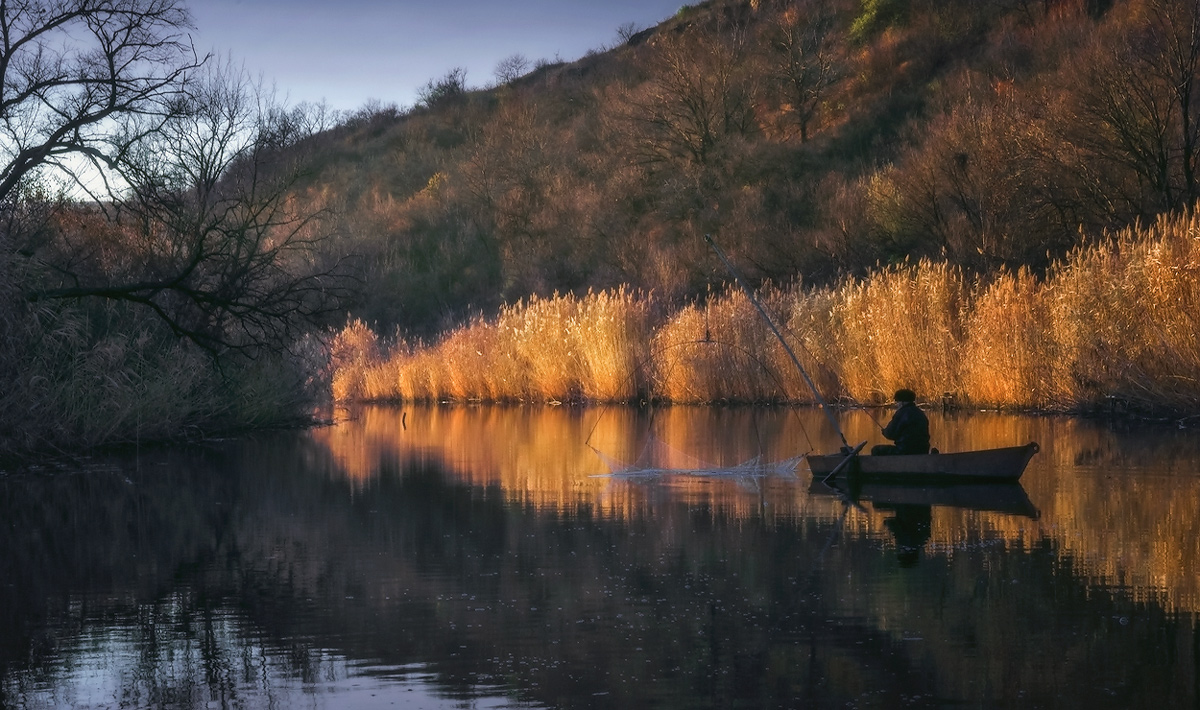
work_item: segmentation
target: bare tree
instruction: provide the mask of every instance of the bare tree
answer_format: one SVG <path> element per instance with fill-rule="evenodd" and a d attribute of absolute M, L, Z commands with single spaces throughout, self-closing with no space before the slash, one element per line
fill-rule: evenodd
<path fill-rule="evenodd" d="M 1067 139 L 1085 149 L 1110 175 L 1130 175 L 1137 184 L 1136 191 L 1113 191 L 1113 196 L 1134 206 L 1135 216 L 1148 216 L 1158 212 L 1192 205 L 1200 195 L 1200 178 L 1197 174 L 1200 157 L 1200 93 L 1197 89 L 1200 72 L 1200 7 L 1192 0 L 1148 0 L 1142 12 L 1123 22 L 1110 22 L 1075 69 L 1080 98 L 1079 118 L 1067 128 Z"/>
<path fill-rule="evenodd" d="M 438 79 L 431 79 L 416 92 L 420 103 L 429 108 L 447 104 L 456 101 L 464 96 L 466 92 L 466 69 L 461 67 L 455 67 Z"/>
<path fill-rule="evenodd" d="M 645 165 L 666 162 L 680 162 L 703 166 L 710 162 L 714 150 L 729 136 L 749 133 L 754 127 L 753 88 L 745 71 L 745 37 L 737 28 L 721 35 L 699 35 L 688 33 L 663 36 L 655 47 L 659 72 L 631 98 L 631 110 L 625 118 L 632 131 L 635 159 Z"/>
<path fill-rule="evenodd" d="M 500 60 L 494 71 L 494 75 L 497 81 L 501 84 L 508 84 L 525 75 L 529 70 L 530 66 L 530 62 L 524 55 L 517 53 Z"/>
<path fill-rule="evenodd" d="M 625 22 L 617 28 L 617 33 L 620 40 L 624 43 L 628 43 L 641 31 L 641 27 L 637 24 L 633 22 Z"/>
<path fill-rule="evenodd" d="M 114 164 L 131 188 L 114 204 L 110 225 L 124 247 L 97 264 L 98 253 L 69 243 L 42 250 L 37 257 L 58 276 L 27 294 L 31 301 L 98 298 L 143 305 L 176 333 L 216 355 L 233 350 L 250 353 L 283 347 L 314 319 L 330 313 L 351 286 L 338 264 L 319 264 L 316 248 L 326 235 L 321 213 L 313 213 L 290 196 L 299 174 L 295 142 L 302 138 L 295 127 L 304 123 L 292 113 L 274 106 L 270 96 L 229 65 L 210 64 L 207 71 L 190 81 L 168 120 L 146 119 L 154 130 L 130 127 L 139 137 Z"/>
<path fill-rule="evenodd" d="M 182 87 L 181 79 L 203 62 L 197 58 L 185 32 L 191 20 L 179 0 L 3 0 L 0 9 L 0 201 L 6 200 L 29 174 L 41 166 L 52 165 L 73 176 L 76 171 L 68 156 L 82 157 L 104 166 L 111 166 L 138 134 L 129 131 L 113 132 L 113 125 L 131 117 L 166 116 L 172 113 Z M 153 131 L 153 122 L 142 124 Z M 113 140 L 119 136 L 127 142 Z"/>
<path fill-rule="evenodd" d="M 787 114 L 791 117 L 799 131 L 802 143 L 808 141 L 810 125 L 819 113 L 827 91 L 839 78 L 833 33 L 833 16 L 816 3 L 805 3 L 797 7 L 790 7 L 774 18 L 767 32 L 771 52 L 769 72 L 780 100 L 788 109 Z"/>
<path fill-rule="evenodd" d="M 250 352 L 283 346 L 302 324 L 325 313 L 348 288 L 337 265 L 318 265 L 314 249 L 322 234 L 320 217 L 288 197 L 297 177 L 295 144 L 322 122 L 321 109 L 282 108 L 246 80 L 242 71 L 197 57 L 185 33 L 191 20 L 179 0 L 0 0 L 0 250 L 23 276 L 19 289 L 27 302 L 102 299 L 141 305 L 175 331 L 216 355 L 231 349 Z M 38 192 L 39 176 L 53 170 L 96 198 L 91 205 Z M 80 172 L 90 164 L 105 180 Z"/>

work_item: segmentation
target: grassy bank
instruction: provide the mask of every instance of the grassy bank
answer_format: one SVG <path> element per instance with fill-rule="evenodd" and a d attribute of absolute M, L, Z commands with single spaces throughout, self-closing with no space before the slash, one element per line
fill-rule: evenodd
<path fill-rule="evenodd" d="M 883 268 L 862 280 L 848 280 L 833 288 L 767 287 L 758 296 L 783 326 L 789 342 L 826 397 L 864 403 L 884 402 L 897 387 L 911 386 L 929 400 L 949 396 L 960 405 L 1029 409 L 1084 410 L 1121 402 L 1139 408 L 1194 412 L 1200 404 L 1200 217 L 1184 215 L 1164 218 L 1148 228 L 1124 231 L 1094 246 L 1076 250 L 1041 278 L 1023 270 L 973 280 L 954 267 L 926 261 Z M 333 394 L 340 400 L 620 401 L 649 398 L 685 403 L 724 401 L 813 401 L 798 374 L 745 295 L 732 289 L 669 313 L 649 294 L 623 290 L 533 300 L 506 307 L 495 320 L 477 320 L 430 344 L 395 343 L 386 348 L 362 322 L 351 323 L 337 338 Z"/>

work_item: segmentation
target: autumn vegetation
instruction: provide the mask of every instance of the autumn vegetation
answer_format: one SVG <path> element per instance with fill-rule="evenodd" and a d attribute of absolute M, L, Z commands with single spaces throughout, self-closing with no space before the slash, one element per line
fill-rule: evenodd
<path fill-rule="evenodd" d="M 1200 404 L 1199 288 L 1195 277 L 1200 259 L 1200 216 L 1165 217 L 1146 230 L 1126 230 L 1097 245 L 1077 249 L 1039 278 L 1025 268 L 984 279 L 968 277 L 962 268 L 925 260 L 882 268 L 863 279 L 848 278 L 832 286 L 765 287 L 758 294 L 825 398 L 858 403 L 884 403 L 899 386 L 913 386 L 928 399 L 949 404 L 1001 408 L 1077 411 L 1132 407 L 1141 410 L 1195 411 Z M 468 322 L 428 346 L 398 345 L 385 354 L 374 333 L 358 320 L 346 326 L 334 341 L 340 364 L 333 378 L 334 395 L 341 399 L 544 402 L 548 401 L 815 402 L 813 395 L 753 305 L 740 290 L 724 290 L 677 310 L 664 310 L 652 295 L 622 290 L 538 299 L 504 308 L 497 319 Z"/>
<path fill-rule="evenodd" d="M 317 126 L 320 112 L 285 108 L 232 64 L 197 55 L 188 38 L 189 15 L 177 0 L 52 0 L 6 3 L 0 9 L 0 281 L 0 454 L 86 447 L 115 442 L 137 442 L 297 420 L 323 349 L 309 336 L 353 284 L 339 257 L 316 250 L 329 233 L 323 213 L 298 203 L 292 191 L 304 155 L 298 141 Z"/>
<path fill-rule="evenodd" d="M 347 351 L 370 329 L 371 356 L 336 371 L 333 394 L 348 399 L 552 401 L 661 399 L 678 402 L 812 401 L 786 355 L 702 239 L 712 233 L 754 283 L 826 397 L 851 402 L 882 402 L 900 385 L 960 405 L 1067 410 L 1113 409 L 1194 411 L 1197 403 L 1194 308 L 1197 99 L 1194 95 L 1200 49 L 1198 8 L 1187 2 L 881 2 L 713 2 L 690 9 L 602 54 L 561 66 L 546 66 L 487 91 L 457 93 L 452 105 L 430 105 L 327 134 L 372 168 L 355 174 L 392 179 L 321 193 L 351 198 L 364 234 L 384 235 L 363 282 L 389 281 L 389 289 L 369 289 L 337 343 Z M 598 370 L 596 351 L 613 363 Z"/>
<path fill-rule="evenodd" d="M 372 103 L 349 115 L 282 105 L 239 73 L 189 47 L 187 10 L 173 0 L 47 1 L 5 6 L 0 182 L 0 451 L 77 446 L 287 420 L 329 387 L 337 398 L 509 401 L 807 401 L 810 396 L 784 354 L 703 240 L 713 234 L 768 305 L 827 398 L 879 402 L 901 383 L 964 405 L 1075 410 L 1119 406 L 1192 412 L 1197 406 L 1195 205 L 1200 197 L 1200 10 L 1189 0 L 708 0 L 649 28 L 617 27 L 613 45 L 571 62 L 507 58 L 484 88 L 456 67 L 420 88 L 414 107 Z M 47 11 L 117 59 L 54 42 L 33 53 Z M 122 70 L 119 95 L 99 91 L 112 67 Z"/>

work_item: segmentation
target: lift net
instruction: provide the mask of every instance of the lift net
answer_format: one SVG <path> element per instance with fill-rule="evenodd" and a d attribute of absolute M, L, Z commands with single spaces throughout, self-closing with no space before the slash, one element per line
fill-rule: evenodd
<path fill-rule="evenodd" d="M 775 476 L 794 476 L 803 455 L 775 461 L 766 461 L 761 453 L 738 464 L 722 466 L 709 463 L 675 448 L 651 436 L 633 463 L 627 463 L 591 447 L 608 469 L 610 473 L 598 474 L 591 477 L 635 479 L 669 476 L 722 477 L 738 478 Z"/>

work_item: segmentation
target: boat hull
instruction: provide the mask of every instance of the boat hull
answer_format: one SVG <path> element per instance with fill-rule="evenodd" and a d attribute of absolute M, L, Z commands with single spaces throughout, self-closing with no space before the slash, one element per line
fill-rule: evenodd
<path fill-rule="evenodd" d="M 870 480 L 904 480 L 927 479 L 954 481 L 1018 481 L 1029 461 L 1039 450 L 1038 444 L 1032 442 L 1023 446 L 961 452 L 920 455 L 858 456 L 840 471 L 841 475 L 855 476 Z M 808 455 L 806 459 L 814 476 L 828 476 L 846 458 L 841 454 Z"/>

